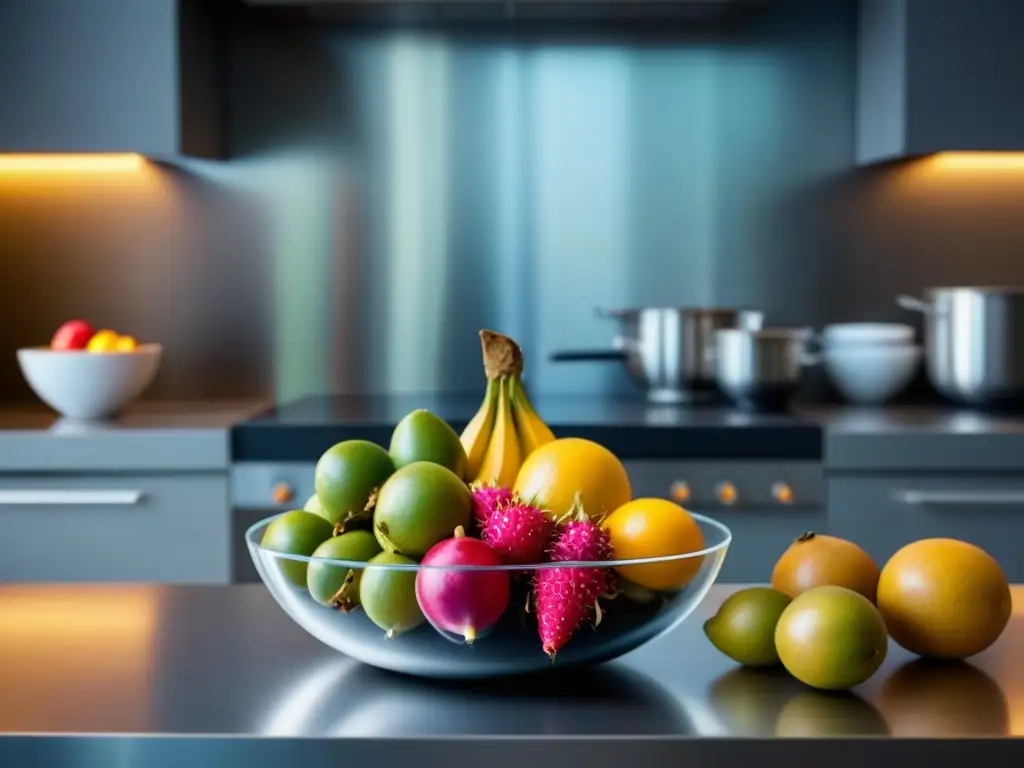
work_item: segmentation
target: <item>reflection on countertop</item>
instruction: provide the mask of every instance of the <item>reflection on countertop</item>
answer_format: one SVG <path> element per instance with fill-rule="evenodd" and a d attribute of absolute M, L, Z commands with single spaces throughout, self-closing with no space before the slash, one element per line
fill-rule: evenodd
<path fill-rule="evenodd" d="M 305 633 L 282 612 L 261 584 L 229 587 L 167 587 L 68 585 L 0 586 L 0 652 L 16 662 L 0 666 L 0 732 L 191 734 L 220 734 L 237 737 L 359 738 L 498 736 L 758 737 L 777 738 L 872 736 L 951 738 L 1024 735 L 1024 667 L 1020 662 L 1024 638 L 1024 587 L 1013 587 L 1016 610 L 1004 635 L 992 648 L 967 662 L 941 663 L 917 659 L 891 643 L 885 664 L 871 680 L 849 693 L 825 693 L 806 688 L 779 670 L 757 671 L 738 667 L 715 650 L 702 634 L 701 624 L 737 586 L 714 586 L 704 604 L 677 629 L 610 664 L 515 679 L 479 681 L 428 681 L 375 670 L 342 656 Z M 84 648 L 86 664 L 71 650 Z"/>
<path fill-rule="evenodd" d="M 650 677 L 627 667 L 615 665 L 500 680 L 468 681 L 423 680 L 387 672 L 341 658 L 334 663 L 317 668 L 288 691 L 257 727 L 266 735 L 303 737 L 320 735 L 361 738 L 410 737 L 451 733 L 456 729 L 462 735 L 597 735 L 622 733 L 634 735 L 713 735 L 715 724 L 712 715 L 698 703 L 674 697 Z"/>
<path fill-rule="evenodd" d="M 826 407 L 808 407 L 797 409 L 798 413 L 822 425 L 829 433 L 874 434 L 996 434 L 1024 434 L 1024 413 L 1005 412 L 999 413 L 930 405 L 870 408 L 842 406 Z"/>

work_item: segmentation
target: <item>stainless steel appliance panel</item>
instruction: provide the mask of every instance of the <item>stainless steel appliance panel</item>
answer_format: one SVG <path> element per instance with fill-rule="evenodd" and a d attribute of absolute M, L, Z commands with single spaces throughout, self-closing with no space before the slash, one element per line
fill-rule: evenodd
<path fill-rule="evenodd" d="M 729 582 L 762 582 L 769 578 L 774 561 L 795 538 L 806 530 L 826 531 L 825 484 L 822 464 L 815 462 L 624 461 L 635 497 L 670 498 L 690 510 L 718 519 L 731 529 L 734 537 L 719 580 Z M 247 582 L 260 580 L 245 549 L 243 537 L 247 527 L 258 520 L 290 508 L 301 507 L 312 490 L 314 463 L 270 463 L 246 462 L 232 467 L 233 545 L 234 580 Z M 277 494 L 283 486 L 292 491 L 293 501 L 281 503 Z"/>

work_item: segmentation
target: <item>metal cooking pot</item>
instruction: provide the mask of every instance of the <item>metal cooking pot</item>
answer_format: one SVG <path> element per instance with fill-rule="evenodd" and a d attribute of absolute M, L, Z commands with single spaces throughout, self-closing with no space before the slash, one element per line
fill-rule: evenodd
<path fill-rule="evenodd" d="M 952 287 L 926 289 L 924 300 L 898 295 L 897 302 L 902 308 L 925 313 L 924 337 L 927 372 L 932 385 L 944 396 L 968 405 L 993 406 L 1024 404 L 1024 287 Z"/>
<path fill-rule="evenodd" d="M 741 408 L 758 411 L 783 411 L 799 386 L 804 366 L 816 363 L 816 358 L 809 354 L 807 348 L 813 333 L 810 329 L 782 328 L 770 328 L 761 330 L 729 329 L 719 330 L 716 334 L 716 381 L 722 392 Z"/>
<path fill-rule="evenodd" d="M 684 403 L 699 400 L 716 392 L 714 332 L 722 329 L 735 328 L 759 329 L 763 323 L 763 313 L 744 309 L 676 307 L 617 310 L 597 310 L 598 317 L 616 319 L 620 324 L 620 332 L 613 341 L 612 349 L 564 351 L 553 353 L 550 358 L 555 361 L 581 361 L 614 360 L 623 362 L 630 377 L 647 391 L 648 400 L 658 403 Z"/>

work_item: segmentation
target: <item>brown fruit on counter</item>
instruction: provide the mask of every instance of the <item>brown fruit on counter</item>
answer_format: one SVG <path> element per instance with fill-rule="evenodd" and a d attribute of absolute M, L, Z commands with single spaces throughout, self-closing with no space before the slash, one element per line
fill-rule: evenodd
<path fill-rule="evenodd" d="M 988 675 L 969 663 L 918 658 L 896 669 L 882 684 L 878 701 L 880 708 L 891 727 L 893 736 L 904 738 L 995 737 L 1009 735 L 1011 726 L 1008 702 L 999 684 Z"/>
<path fill-rule="evenodd" d="M 879 568 L 870 555 L 857 545 L 845 539 L 811 532 L 799 536 L 783 554 L 774 567 L 771 582 L 772 588 L 794 597 L 813 588 L 823 586 L 839 586 L 855 591 L 875 603 L 879 576 Z"/>
<path fill-rule="evenodd" d="M 1012 609 L 1010 589 L 1003 571 L 995 560 L 979 547 L 955 539 L 933 538 L 914 542 L 897 551 L 883 568 L 878 587 L 878 605 L 893 640 L 907 650 L 922 656 L 946 659 L 961 659 L 980 653 L 996 641 L 1007 625 Z"/>

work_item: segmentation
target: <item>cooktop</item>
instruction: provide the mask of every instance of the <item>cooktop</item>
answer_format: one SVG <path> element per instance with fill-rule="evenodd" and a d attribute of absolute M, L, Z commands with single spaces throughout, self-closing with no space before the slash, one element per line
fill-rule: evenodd
<path fill-rule="evenodd" d="M 792 413 L 770 414 L 749 413 L 726 406 L 703 406 L 655 405 L 639 399 L 611 399 L 594 396 L 562 395 L 531 395 L 533 406 L 558 437 L 580 437 L 599 441 L 623 459 L 777 460 L 820 460 L 822 455 L 822 429 L 815 421 Z M 480 406 L 480 395 L 423 394 L 310 396 L 269 408 L 232 428 L 232 461 L 315 461 L 328 446 L 345 439 L 363 438 L 387 445 L 393 428 L 401 418 L 414 409 L 426 408 L 447 421 L 457 431 L 461 431 Z"/>

